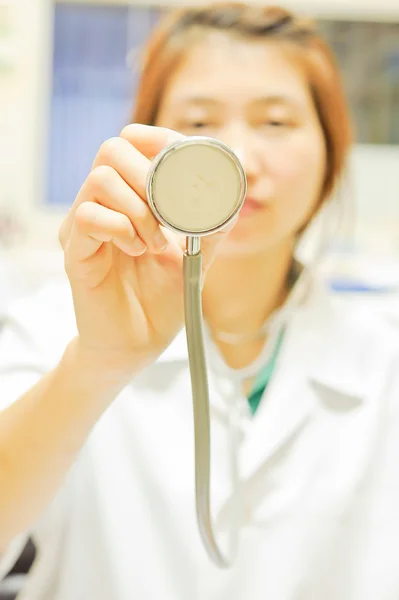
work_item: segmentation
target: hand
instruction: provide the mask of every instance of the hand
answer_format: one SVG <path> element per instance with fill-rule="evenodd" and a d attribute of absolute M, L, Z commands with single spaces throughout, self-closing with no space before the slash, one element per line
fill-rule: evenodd
<path fill-rule="evenodd" d="M 132 372 L 156 358 L 169 344 L 181 328 L 184 320 L 183 283 L 182 265 L 185 239 L 161 227 L 153 215 L 146 201 L 146 180 L 151 158 L 169 144 L 185 137 L 168 129 L 134 124 L 126 127 L 117 138 L 110 139 L 101 146 L 92 168 L 60 230 L 60 240 L 65 256 L 65 267 L 71 285 L 79 334 L 78 339 L 80 350 L 84 349 L 104 368 L 115 369 L 122 372 Z M 226 233 L 220 232 L 202 239 L 204 272 L 210 266 L 218 244 Z"/>

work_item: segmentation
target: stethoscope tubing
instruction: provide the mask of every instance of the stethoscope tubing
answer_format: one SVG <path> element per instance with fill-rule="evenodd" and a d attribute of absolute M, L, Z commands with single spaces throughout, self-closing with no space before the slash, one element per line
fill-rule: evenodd
<path fill-rule="evenodd" d="M 233 408 L 229 416 L 228 434 L 229 438 L 229 464 L 232 482 L 230 505 L 233 509 L 230 527 L 228 549 L 226 553 L 222 552 L 216 539 L 211 507 L 211 426 L 209 389 L 204 338 L 202 306 L 202 255 L 200 245 L 200 238 L 220 231 L 230 223 L 241 209 L 246 193 L 247 182 L 244 170 L 238 158 L 229 147 L 216 139 L 199 136 L 195 136 L 172 144 L 159 153 L 152 162 L 147 179 L 147 199 L 152 212 L 161 224 L 176 233 L 185 235 L 187 242 L 183 260 L 184 298 L 186 333 L 193 405 L 195 460 L 195 492 L 197 520 L 200 534 L 205 548 L 211 560 L 220 568 L 226 568 L 232 565 L 237 549 L 241 510 L 241 498 L 239 480 L 237 419 Z M 154 179 L 161 164 L 170 154 L 192 144 L 203 144 L 216 148 L 227 155 L 235 165 L 239 176 L 240 200 L 224 221 L 204 230 L 188 231 L 168 222 L 158 209 L 154 194 Z"/>
<path fill-rule="evenodd" d="M 231 566 L 236 552 L 239 526 L 237 513 L 230 524 L 228 555 L 222 552 L 216 540 L 211 511 L 211 432 L 209 389 L 203 328 L 202 305 L 201 295 L 202 285 L 202 255 L 200 250 L 194 254 L 190 253 L 189 246 L 197 247 L 196 243 L 187 244 L 188 248 L 184 256 L 183 264 L 184 282 L 184 300 L 187 343 L 192 392 L 194 424 L 195 468 L 195 488 L 197 521 L 201 537 L 206 550 L 211 560 L 220 568 L 227 568 Z M 229 445 L 230 471 L 232 479 L 232 501 L 236 508 L 239 501 L 239 488 L 238 449 L 236 443 L 237 437 L 234 423 L 229 423 Z"/>

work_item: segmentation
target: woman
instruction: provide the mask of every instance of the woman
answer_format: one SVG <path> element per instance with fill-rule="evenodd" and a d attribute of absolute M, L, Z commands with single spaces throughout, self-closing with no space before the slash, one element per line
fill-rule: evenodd
<path fill-rule="evenodd" d="M 49 288 L 13 309 L 1 346 L 1 398 L 5 409 L 1 417 L 1 496 L 0 529 L 5 572 L 15 558 L 28 530 L 40 552 L 22 598 L 30 600 L 136 599 L 191 600 L 328 600 L 392 600 L 399 595 L 399 579 L 398 356 L 394 338 L 379 326 L 363 323 L 333 304 L 307 270 L 301 270 L 293 257 L 298 239 L 330 195 L 343 172 L 350 143 L 348 116 L 333 58 L 311 25 L 281 9 L 229 4 L 175 12 L 152 37 L 145 60 L 134 120 L 145 125 L 128 125 L 118 138 L 104 142 L 60 232 L 72 297 L 64 288 Z M 184 241 L 158 226 L 145 201 L 145 182 L 151 157 L 179 137 L 199 133 L 216 137 L 230 145 L 240 157 L 248 177 L 248 197 L 234 228 L 204 240 L 205 273 L 203 303 L 207 334 L 213 425 L 213 492 L 219 533 L 224 534 L 231 499 L 225 469 L 227 462 L 226 423 L 234 402 L 240 413 L 243 515 L 239 554 L 232 570 L 220 571 L 209 562 L 198 536 L 194 508 L 192 412 L 182 310 L 182 258 Z"/>

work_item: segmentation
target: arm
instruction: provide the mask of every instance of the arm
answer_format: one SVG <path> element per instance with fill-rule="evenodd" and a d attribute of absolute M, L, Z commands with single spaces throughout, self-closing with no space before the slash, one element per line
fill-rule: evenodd
<path fill-rule="evenodd" d="M 61 228 L 60 241 L 64 251 L 64 264 L 71 288 L 78 335 L 68 346 L 58 366 L 0 416 L 0 552 L 19 531 L 27 529 L 40 514 L 58 490 L 67 471 L 96 421 L 132 377 L 146 365 L 156 360 L 182 327 L 184 320 L 183 274 L 182 269 L 185 241 L 179 236 L 162 228 L 151 211 L 146 200 L 146 182 L 152 158 L 169 143 L 183 138 L 180 134 L 164 129 L 133 124 L 123 130 L 120 137 L 109 140 L 100 147 L 91 171 L 78 194 Z M 228 233 L 226 229 L 205 238 L 202 244 L 204 274 L 214 258 L 218 246 Z M 42 312 L 39 321 L 42 327 L 49 327 L 47 315 Z M 10 365 L 21 364 L 17 352 Z"/>
<path fill-rule="evenodd" d="M 107 367 L 86 350 L 82 351 L 77 338 L 70 343 L 57 367 L 41 379 L 33 388 L 0 414 L 0 552 L 4 549 L 17 534 L 28 528 L 47 506 L 61 485 L 65 476 L 93 426 L 104 411 L 132 377 L 112 369 L 107 359 Z"/>

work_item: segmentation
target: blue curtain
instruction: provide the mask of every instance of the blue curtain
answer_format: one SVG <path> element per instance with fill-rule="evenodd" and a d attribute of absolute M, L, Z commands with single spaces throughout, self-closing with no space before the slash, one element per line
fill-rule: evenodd
<path fill-rule="evenodd" d="M 74 5 L 61 3 L 55 5 L 54 32 L 53 86 L 52 96 L 46 203 L 60 205 L 71 205 L 89 170 L 97 150 L 102 141 L 119 133 L 122 127 L 128 122 L 133 104 L 136 85 L 135 73 L 127 67 L 127 57 L 132 45 L 137 49 L 145 41 L 158 15 L 156 10 L 149 8 L 113 6 Z"/>

